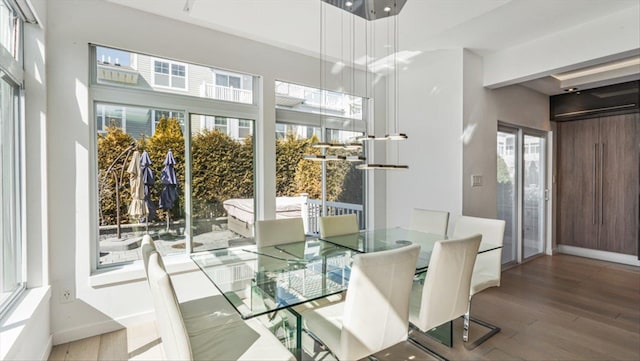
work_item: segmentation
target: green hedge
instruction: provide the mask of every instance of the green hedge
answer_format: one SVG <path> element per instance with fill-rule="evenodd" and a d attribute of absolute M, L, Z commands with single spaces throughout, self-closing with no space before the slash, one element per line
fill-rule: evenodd
<path fill-rule="evenodd" d="M 193 135 L 191 140 L 192 170 L 191 178 L 193 201 L 193 218 L 198 219 L 219 217 L 225 215 L 221 202 L 231 198 L 252 198 L 254 190 L 254 149 L 252 136 L 238 141 L 217 130 L 204 130 Z M 310 199 L 321 199 L 321 163 L 303 160 L 303 154 L 319 154 L 319 150 L 310 146 L 319 140 L 315 137 L 308 139 L 300 139 L 289 133 L 285 138 L 276 140 L 276 196 L 292 196 L 307 192 Z M 156 183 L 150 198 L 157 204 L 162 187 L 160 176 L 167 151 L 171 148 L 176 162 L 175 169 L 178 180 L 179 202 L 171 211 L 171 219 L 178 219 L 184 216 L 185 153 L 184 148 L 184 139 L 179 122 L 174 118 L 163 119 L 159 122 L 153 137 L 138 139 L 137 144 L 139 151 L 147 150 L 151 159 Z M 100 179 L 100 225 L 111 225 L 116 223 L 115 184 L 113 177 L 104 178 L 103 174 L 116 157 L 135 140 L 118 128 L 110 126 L 104 135 L 98 135 L 98 163 Z M 352 203 L 362 203 L 362 173 L 354 168 L 354 164 L 345 162 L 328 162 L 327 167 L 327 184 L 328 200 Z M 118 163 L 114 170 L 119 175 L 123 174 L 123 185 L 120 189 L 120 223 L 138 222 L 138 220 L 130 220 L 127 211 L 131 198 L 129 191 L 129 180 L 126 168 L 130 159 Z M 166 215 L 164 210 L 157 210 L 159 219 L 163 220 Z"/>

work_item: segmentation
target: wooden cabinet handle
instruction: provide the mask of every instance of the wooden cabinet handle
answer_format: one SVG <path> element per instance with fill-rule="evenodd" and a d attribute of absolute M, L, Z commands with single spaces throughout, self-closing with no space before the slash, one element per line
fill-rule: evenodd
<path fill-rule="evenodd" d="M 597 176 L 596 174 L 597 152 L 597 143 L 594 143 L 593 153 L 592 172 L 593 193 L 592 200 L 592 224 L 596 224 L 596 215 L 597 211 L 596 206 L 596 180 Z"/>
<path fill-rule="evenodd" d="M 604 222 L 603 203 L 603 179 L 604 167 L 603 169 L 604 161 L 604 149 L 605 145 L 603 142 L 600 146 L 600 221 L 603 226 Z"/>

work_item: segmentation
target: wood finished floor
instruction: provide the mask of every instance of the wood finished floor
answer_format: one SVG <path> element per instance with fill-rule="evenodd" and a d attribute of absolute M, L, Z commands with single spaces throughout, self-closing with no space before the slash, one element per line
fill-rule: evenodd
<path fill-rule="evenodd" d="M 640 360 L 640 268 L 564 255 L 542 257 L 503 272 L 501 287 L 488 290 L 474 297 L 472 315 L 501 327 L 502 331 L 472 351 L 466 350 L 461 341 L 461 320 L 454 321 L 454 347 L 450 349 L 420 335 L 414 336 L 450 360 Z M 76 360 L 163 360 L 161 344 L 153 322 L 61 345 L 54 346 L 49 361 Z M 381 361 L 412 360 L 433 360 L 434 358 L 407 342 L 390 348 L 374 355 Z M 471 339 L 485 331 L 472 324 Z"/>

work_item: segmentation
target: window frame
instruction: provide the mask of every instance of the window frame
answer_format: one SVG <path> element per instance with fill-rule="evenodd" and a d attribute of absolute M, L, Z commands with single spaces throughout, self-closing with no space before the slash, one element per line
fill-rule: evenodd
<path fill-rule="evenodd" d="M 97 62 L 90 61 L 90 84 L 89 88 L 90 114 L 89 113 L 91 134 L 95 134 L 91 143 L 90 165 L 91 179 L 97 179 L 98 174 L 97 159 L 97 136 L 98 132 L 96 119 L 97 103 L 149 108 L 153 110 L 166 110 L 183 112 L 185 117 L 184 127 L 185 141 L 185 150 L 191 148 L 191 129 L 190 120 L 191 114 L 215 114 L 220 117 L 249 119 L 254 120 L 255 124 L 259 123 L 261 118 L 260 108 L 257 104 L 241 103 L 208 98 L 195 97 L 185 93 L 175 93 L 149 90 L 98 83 L 96 79 Z M 98 185 L 94 180 L 91 184 L 92 204 L 90 213 L 93 238 L 90 243 L 92 273 L 107 271 L 120 268 L 139 261 L 128 261 L 103 265 L 99 265 L 100 256 L 99 251 Z M 191 174 L 191 154 L 185 152 L 185 184 L 182 192 L 185 197 L 185 208 L 189 214 L 188 210 L 191 205 Z M 192 252 L 191 247 L 191 234 L 187 231 L 187 246 L 184 253 L 176 253 L 182 255 L 188 255 Z M 103 45 L 88 43 L 91 61 L 96 58 L 96 47 Z M 254 142 L 254 167 L 257 167 L 258 142 Z M 259 197 L 259 184 L 254 179 L 254 188 L 255 200 Z M 191 218 L 186 217 L 186 230 L 190 229 Z M 246 74 L 253 77 L 254 84 L 259 83 L 259 76 Z M 254 94 L 254 101 L 258 95 L 255 86 L 252 90 Z"/>
<path fill-rule="evenodd" d="M 13 14 L 13 33 L 14 39 L 13 52 L 0 44 L 0 74 L 12 89 L 12 108 L 10 132 L 12 141 L 9 145 L 12 149 L 12 154 L 10 167 L 12 175 L 3 174 L 3 178 L 12 177 L 12 185 L 10 195 L 14 208 L 10 217 L 11 227 L 16 230 L 12 235 L 16 240 L 14 244 L 18 246 L 13 256 L 16 262 L 14 271 L 16 275 L 17 286 L 5 300 L 0 303 L 0 319 L 19 300 L 27 285 L 27 259 L 25 230 L 25 207 L 26 197 L 24 192 L 25 186 L 26 171 L 24 153 L 25 141 L 24 137 L 25 127 L 25 102 L 23 56 L 24 42 L 23 32 L 24 24 L 17 10 L 4 0 L 0 0 Z M 4 242 L 4 231 L 0 229 L 0 236 Z M 4 243 L 0 245 L 4 248 Z"/>
<path fill-rule="evenodd" d="M 151 70 L 152 86 L 159 88 L 184 91 L 188 91 L 189 87 L 188 80 L 188 64 L 168 59 L 159 58 L 155 57 L 149 57 L 152 63 Z M 164 74 L 168 77 L 168 85 L 157 84 L 156 78 L 157 74 L 159 74 L 156 70 L 156 63 L 166 63 L 168 66 L 168 73 Z M 175 75 L 173 73 L 174 66 L 180 66 L 184 67 L 184 81 L 185 87 L 178 87 L 173 85 L 173 78 Z"/>

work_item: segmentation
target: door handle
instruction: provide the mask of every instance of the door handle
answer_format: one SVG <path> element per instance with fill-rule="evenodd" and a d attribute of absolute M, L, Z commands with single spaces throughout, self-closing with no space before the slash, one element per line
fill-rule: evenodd
<path fill-rule="evenodd" d="M 603 202 L 603 172 L 605 145 L 603 142 L 600 146 L 600 221 L 603 226 L 604 223 Z"/>
<path fill-rule="evenodd" d="M 597 179 L 596 173 L 597 143 L 594 143 L 593 155 L 592 170 L 592 183 L 593 187 L 592 208 L 592 213 L 593 211 L 592 220 L 592 224 L 596 224 L 596 212 L 597 214 L 596 205 L 596 177 Z"/>

